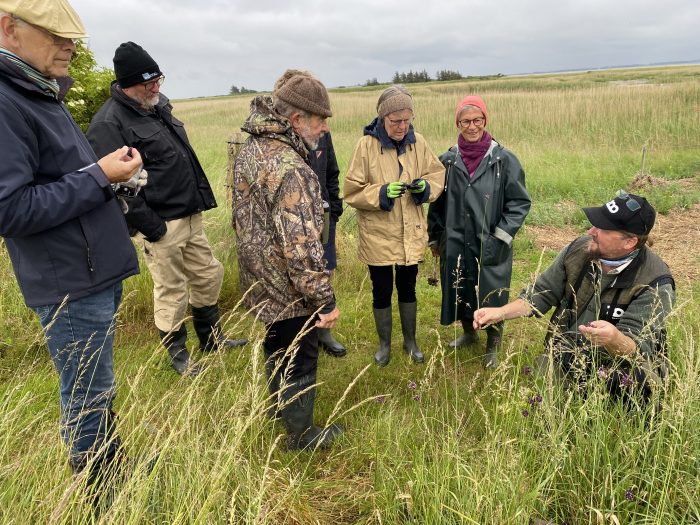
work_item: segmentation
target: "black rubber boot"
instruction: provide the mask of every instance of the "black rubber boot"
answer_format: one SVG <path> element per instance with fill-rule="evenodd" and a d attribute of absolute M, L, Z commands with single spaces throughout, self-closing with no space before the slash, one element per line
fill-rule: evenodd
<path fill-rule="evenodd" d="M 487 343 L 486 352 L 484 360 L 484 366 L 487 368 L 496 368 L 498 365 L 498 355 L 497 355 L 501 345 L 503 328 L 503 323 L 501 322 L 487 327 Z"/>
<path fill-rule="evenodd" d="M 330 329 L 324 328 L 317 328 L 319 346 L 325 350 L 327 354 L 331 355 L 333 357 L 341 357 L 345 356 L 347 352 L 345 347 L 334 338 Z"/>
<path fill-rule="evenodd" d="M 87 498 L 93 507 L 107 508 L 110 504 L 115 491 L 125 476 L 124 469 L 126 456 L 123 451 L 120 440 L 115 431 L 116 415 L 111 409 L 103 420 L 105 427 L 104 441 L 95 445 L 99 447 L 98 452 L 87 452 L 79 458 L 71 459 L 70 464 L 75 476 L 85 474 L 85 487 L 87 491 Z"/>
<path fill-rule="evenodd" d="M 461 348 L 473 344 L 478 343 L 479 339 L 478 332 L 474 330 L 473 325 L 473 321 L 470 319 L 462 319 L 461 324 L 463 328 L 463 334 L 459 337 L 449 343 L 449 347 L 454 348 Z"/>
<path fill-rule="evenodd" d="M 391 355 L 392 314 L 391 306 L 383 309 L 373 309 L 375 324 L 379 339 L 379 348 L 374 357 L 376 364 L 381 367 L 385 366 L 389 363 Z"/>
<path fill-rule="evenodd" d="M 417 345 L 416 336 L 417 302 L 406 303 L 398 302 L 401 322 L 403 338 L 404 339 L 403 348 L 410 356 L 415 363 L 424 363 L 424 357 Z"/>
<path fill-rule="evenodd" d="M 289 385 L 279 394 L 282 402 L 281 416 L 288 433 L 288 450 L 296 450 L 329 447 L 336 436 L 343 432 L 343 428 L 335 424 L 325 428 L 318 427 L 313 422 L 313 418 L 316 390 L 315 384 L 316 376 L 315 372 L 299 378 L 296 382 Z"/>
<path fill-rule="evenodd" d="M 166 332 L 159 330 L 161 339 L 171 358 L 171 364 L 177 373 L 183 376 L 189 376 L 193 377 L 199 374 L 200 368 L 197 364 L 193 363 L 186 346 L 187 334 L 187 330 L 183 323 L 178 330 L 170 332 Z"/>
<path fill-rule="evenodd" d="M 218 305 L 214 305 L 202 307 L 191 307 L 194 328 L 200 342 L 200 349 L 204 352 L 210 352 L 218 350 L 220 348 L 231 348 L 243 346 L 248 343 L 247 339 L 229 339 L 225 337 L 220 328 L 220 315 Z"/>

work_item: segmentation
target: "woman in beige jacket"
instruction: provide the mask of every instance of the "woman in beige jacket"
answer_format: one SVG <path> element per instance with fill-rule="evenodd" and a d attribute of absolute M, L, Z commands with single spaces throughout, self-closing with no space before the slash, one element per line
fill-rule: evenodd
<path fill-rule="evenodd" d="M 359 259 L 368 266 L 372 283 L 374 317 L 380 343 L 374 359 L 379 366 L 385 366 L 390 360 L 392 322 L 391 298 L 393 290 L 394 271 L 405 350 L 415 362 L 422 363 L 424 358 L 416 343 L 416 299 L 415 288 L 419 262 L 423 260 L 428 238 L 422 204 L 434 201 L 442 192 L 444 184 L 444 167 L 420 134 L 413 132 L 413 99 L 403 86 L 395 85 L 386 89 L 379 98 L 377 106 L 378 116 L 364 130 L 364 134 L 355 147 L 344 183 L 344 200 L 356 210 L 359 230 Z"/>

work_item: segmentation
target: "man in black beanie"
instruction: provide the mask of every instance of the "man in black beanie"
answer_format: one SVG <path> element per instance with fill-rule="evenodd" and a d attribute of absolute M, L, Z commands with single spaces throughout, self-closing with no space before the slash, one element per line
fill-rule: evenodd
<path fill-rule="evenodd" d="M 116 144 L 133 146 L 140 152 L 149 175 L 149 184 L 135 195 L 125 197 L 128 207 L 125 217 L 128 225 L 142 249 L 154 283 L 154 312 L 155 322 L 174 369 L 181 375 L 196 375 L 200 369 L 192 363 L 186 346 L 187 332 L 184 324 L 188 302 L 191 306 L 193 324 L 203 351 L 208 352 L 223 347 L 241 346 L 247 341 L 227 339 L 221 332 L 218 302 L 224 272 L 222 264 L 214 257 L 202 226 L 202 212 L 217 206 L 212 189 L 185 132 L 183 124 L 172 115 L 172 106 L 159 89 L 165 78 L 158 65 L 142 47 L 132 41 L 118 46 L 113 59 L 116 79 L 111 86 L 111 97 L 95 115 L 87 132 L 87 137 L 96 153 L 114 150 Z"/>

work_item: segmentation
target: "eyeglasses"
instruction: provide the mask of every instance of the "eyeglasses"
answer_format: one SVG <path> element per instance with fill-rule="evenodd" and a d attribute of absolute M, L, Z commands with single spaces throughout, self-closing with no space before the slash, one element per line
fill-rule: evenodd
<path fill-rule="evenodd" d="M 46 36 L 51 39 L 53 46 L 60 46 L 68 44 L 76 44 L 78 39 L 64 37 L 56 35 L 45 29 L 41 27 L 34 24 L 28 22 L 14 15 L 10 15 L 13 20 L 21 22 L 41 32 Z"/>
<path fill-rule="evenodd" d="M 164 83 L 165 79 L 165 75 L 161 75 L 158 79 L 140 84 L 141 85 L 147 90 L 152 90 L 156 85 L 160 87 Z"/>
<path fill-rule="evenodd" d="M 481 117 L 473 119 L 465 119 L 461 120 L 458 122 L 461 128 L 468 128 L 472 123 L 477 127 L 478 127 L 482 126 L 485 122 L 485 118 Z"/>
<path fill-rule="evenodd" d="M 413 117 L 406 119 L 400 119 L 394 120 L 387 117 L 385 121 L 388 121 L 391 126 L 396 127 L 403 125 L 410 125 L 414 118 L 415 117 Z"/>
<path fill-rule="evenodd" d="M 618 198 L 624 201 L 626 206 L 630 211 L 634 212 L 641 209 L 641 204 L 627 193 L 623 190 L 619 190 L 616 194 L 616 198 Z"/>

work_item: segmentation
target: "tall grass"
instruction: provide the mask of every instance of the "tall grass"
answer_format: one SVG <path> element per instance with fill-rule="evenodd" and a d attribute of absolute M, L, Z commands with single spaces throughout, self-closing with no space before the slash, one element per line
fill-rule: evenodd
<path fill-rule="evenodd" d="M 610 403 L 598 385 L 586 397 L 574 396 L 530 372 L 544 336 L 546 320 L 517 320 L 506 325 L 504 354 L 498 369 L 490 373 L 481 368 L 482 345 L 454 352 L 445 344 L 457 335 L 457 328 L 438 326 L 440 291 L 426 282 L 436 267 L 429 254 L 418 278 L 419 343 L 428 358 L 425 366 L 414 365 L 402 351 L 398 315 L 394 321 L 393 359 L 387 368 L 368 367 L 377 344 L 371 309 L 371 284 L 355 253 L 357 237 L 352 210 L 341 217 L 335 286 L 342 316 L 335 335 L 351 350 L 343 360 L 320 356 L 316 422 L 334 420 L 348 427 L 337 446 L 325 452 L 286 453 L 281 425 L 267 419 L 268 398 L 261 353 L 262 330 L 237 305 L 240 295 L 229 205 L 225 199 L 226 140 L 247 116 L 249 96 L 178 102 L 174 105 L 216 190 L 220 208 L 207 213 L 205 230 L 227 271 L 222 296 L 228 333 L 252 339 L 247 348 L 206 357 L 206 372 L 195 379 L 181 379 L 172 372 L 152 322 L 152 284 L 147 271 L 127 281 L 115 347 L 118 429 L 134 462 L 132 475 L 119 489 L 110 508 L 96 515 L 84 499 L 80 479 L 72 478 L 58 434 L 58 384 L 36 319 L 23 304 L 6 256 L 0 264 L 0 523 L 369 523 L 523 523 L 531 522 L 680 524 L 700 522 L 700 374 L 698 283 L 679 281 L 679 305 L 670 322 L 670 356 L 673 366 L 662 412 L 639 414 Z M 416 127 L 439 154 L 456 141 L 453 107 L 467 93 L 483 94 L 489 108 L 489 130 L 522 160 L 534 205 L 527 224 L 583 227 L 585 219 L 577 207 L 605 201 L 618 187 L 628 187 L 640 168 L 641 148 L 647 145 L 647 171 L 661 182 L 644 193 L 665 212 L 699 203 L 698 180 L 700 146 L 700 66 L 493 79 L 410 86 L 416 100 Z M 379 89 L 334 90 L 331 125 L 342 172 L 364 125 L 373 118 Z M 526 228 L 517 236 L 513 289 L 530 280 L 541 257 L 546 265 L 555 255 L 536 246 Z M 646 84 L 614 83 L 645 80 Z"/>

